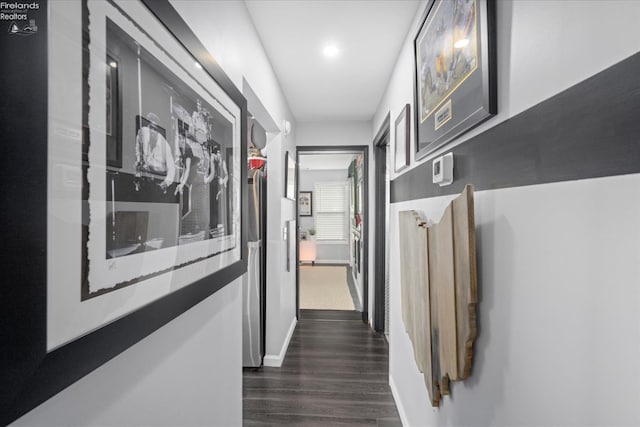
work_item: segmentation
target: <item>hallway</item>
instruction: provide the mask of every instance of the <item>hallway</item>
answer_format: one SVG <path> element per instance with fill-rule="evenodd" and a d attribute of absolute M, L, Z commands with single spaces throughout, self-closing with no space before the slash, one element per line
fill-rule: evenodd
<path fill-rule="evenodd" d="M 354 311 L 303 310 L 281 368 L 245 369 L 243 376 L 243 417 L 245 426 L 284 425 L 309 426 L 402 426 L 388 383 L 388 346 L 383 336 L 372 332 L 361 320 L 361 313 Z"/>

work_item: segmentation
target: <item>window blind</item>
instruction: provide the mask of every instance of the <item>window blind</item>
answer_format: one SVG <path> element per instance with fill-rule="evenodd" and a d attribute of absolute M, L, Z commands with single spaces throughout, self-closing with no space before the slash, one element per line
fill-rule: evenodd
<path fill-rule="evenodd" d="M 316 183 L 315 188 L 316 214 L 315 218 L 316 236 L 317 240 L 347 240 L 346 230 L 347 221 L 346 214 L 346 188 L 344 183 Z"/>

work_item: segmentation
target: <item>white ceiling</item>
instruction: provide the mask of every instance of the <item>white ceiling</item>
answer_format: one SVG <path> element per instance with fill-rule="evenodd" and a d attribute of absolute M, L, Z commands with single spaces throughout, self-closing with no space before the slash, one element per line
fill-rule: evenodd
<path fill-rule="evenodd" d="M 417 11 L 420 0 L 246 0 L 247 7 L 291 109 L 297 121 L 350 120 L 371 120 L 384 92 L 403 42 L 411 28 L 411 23 Z M 336 58 L 328 59 L 321 53 L 327 43 L 334 43 L 341 51 Z"/>
<path fill-rule="evenodd" d="M 304 154 L 300 153 L 299 160 L 299 169 L 304 170 L 347 170 L 351 162 L 356 158 L 356 154 Z"/>

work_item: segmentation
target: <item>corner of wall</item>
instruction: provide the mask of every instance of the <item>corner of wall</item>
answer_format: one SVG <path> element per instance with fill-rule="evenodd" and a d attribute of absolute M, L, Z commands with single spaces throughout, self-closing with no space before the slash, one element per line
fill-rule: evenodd
<path fill-rule="evenodd" d="M 281 367 L 285 356 L 289 346 L 290 341 L 295 329 L 298 320 L 294 317 L 292 321 L 279 353 L 276 355 L 266 354 L 263 362 L 264 366 L 271 367 Z"/>

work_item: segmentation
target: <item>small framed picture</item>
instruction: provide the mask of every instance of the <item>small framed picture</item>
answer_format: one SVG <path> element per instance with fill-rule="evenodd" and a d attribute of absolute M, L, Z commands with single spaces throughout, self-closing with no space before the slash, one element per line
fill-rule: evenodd
<path fill-rule="evenodd" d="M 409 166 L 410 162 L 410 105 L 406 104 L 402 111 L 395 122 L 395 172 L 399 172 Z"/>
<path fill-rule="evenodd" d="M 312 216 L 312 191 L 301 191 L 298 198 L 299 214 L 301 216 Z"/>

